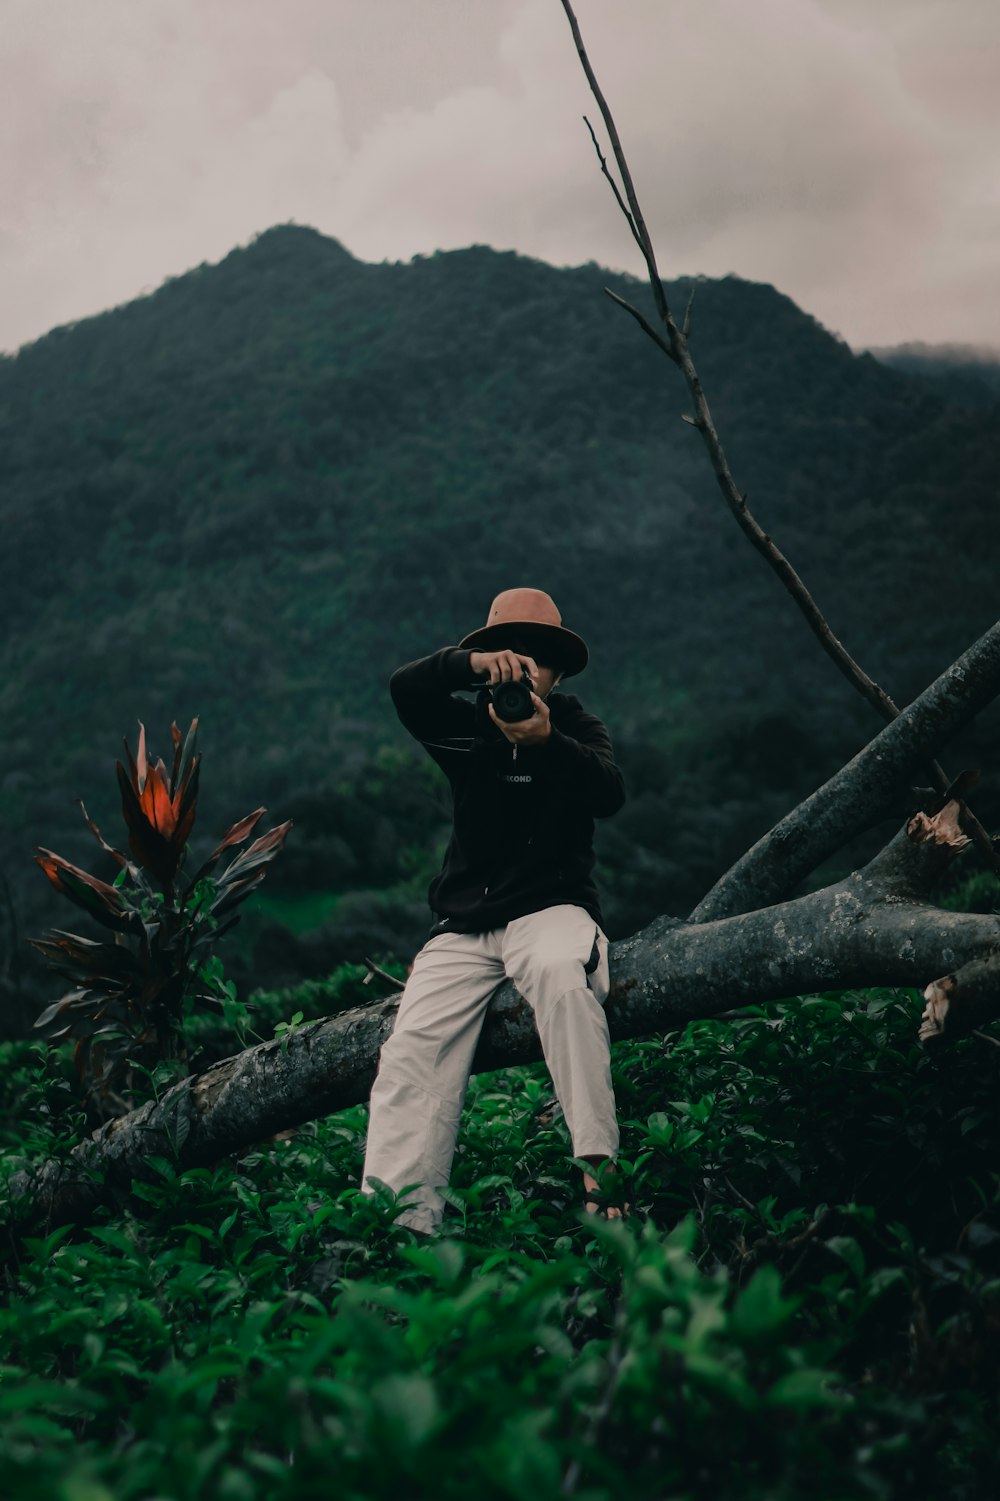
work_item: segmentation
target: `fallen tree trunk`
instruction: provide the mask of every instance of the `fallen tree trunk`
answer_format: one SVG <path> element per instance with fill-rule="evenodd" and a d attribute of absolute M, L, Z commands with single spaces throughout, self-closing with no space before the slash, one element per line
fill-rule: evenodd
<path fill-rule="evenodd" d="M 999 621 L 826 783 L 772 828 L 721 877 L 691 914 L 691 922 L 708 922 L 779 901 L 831 854 L 900 805 L 902 789 L 928 758 L 956 735 L 1000 693 L 1000 625 Z"/>
<path fill-rule="evenodd" d="M 884 984 L 927 987 L 928 1005 L 922 1034 L 928 1041 L 979 1024 L 1000 991 L 1000 921 L 996 917 L 942 911 L 926 899 L 943 870 L 968 842 L 958 825 L 959 805 L 954 801 L 933 818 L 918 813 L 869 865 L 829 888 L 792 901 L 714 922 L 694 923 L 662 918 L 611 949 L 611 990 L 606 1009 L 614 1041 L 662 1032 L 734 1007 L 823 990 Z M 160 1099 L 103 1126 L 64 1162 L 50 1162 L 17 1176 L 10 1189 L 23 1221 L 57 1223 L 85 1219 L 97 1205 L 127 1193 L 133 1178 L 149 1177 L 148 1157 L 165 1155 L 182 1168 L 211 1163 L 283 1130 L 368 1099 L 380 1046 L 391 1029 L 399 998 L 395 997 L 300 1027 L 289 1038 L 258 1045 L 177 1084 Z M 542 1053 L 530 1008 L 507 981 L 491 1000 L 474 1065 L 476 1071 L 537 1061 Z"/>

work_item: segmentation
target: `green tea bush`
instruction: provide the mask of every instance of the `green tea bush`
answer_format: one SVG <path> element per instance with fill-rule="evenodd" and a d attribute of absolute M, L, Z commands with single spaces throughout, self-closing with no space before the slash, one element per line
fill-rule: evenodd
<path fill-rule="evenodd" d="M 1 1161 L 6 1161 L 9 1155 L 19 1153 L 27 1160 L 70 1150 L 85 1129 L 85 1112 L 79 1097 L 79 1084 L 72 1063 L 72 1046 L 64 1044 L 57 1046 L 41 1039 L 0 1042 L 0 1145 Z"/>
<path fill-rule="evenodd" d="M 374 977 L 364 964 L 344 964 L 325 977 L 303 981 L 291 986 L 252 991 L 248 1003 L 248 1015 L 235 1036 L 232 1027 L 218 1018 L 202 1015 L 188 1018 L 187 1033 L 194 1056 L 194 1067 L 202 1066 L 207 1062 L 234 1053 L 241 1040 L 244 1046 L 272 1038 L 279 1027 L 286 1026 L 296 1017 L 300 1021 L 310 1021 L 370 1003 L 378 995 L 384 995 L 388 988 L 387 981 Z M 387 973 L 405 981 L 405 965 L 388 959 L 379 964 Z"/>
<path fill-rule="evenodd" d="M 951 910 L 968 912 L 995 913 L 1000 911 L 1000 878 L 990 870 L 977 870 L 970 875 L 955 879 L 944 889 L 939 904 Z"/>
<path fill-rule="evenodd" d="M 138 1187 L 143 1211 L 9 1245 L 0 1329 L 0 1493 L 40 1501 L 143 1501 L 147 1498 L 444 1498 L 677 1498 L 764 1501 L 993 1497 L 998 1489 L 996 1366 L 1000 1351 L 1000 1232 L 996 1048 L 984 1033 L 932 1061 L 913 1044 L 919 997 L 890 990 L 803 998 L 614 1048 L 613 1063 L 623 1129 L 621 1169 L 634 1215 L 625 1225 L 592 1221 L 580 1212 L 579 1173 L 543 1067 L 513 1069 L 472 1080 L 443 1230 L 427 1240 L 397 1225 L 397 1197 L 358 1192 L 367 1111 L 359 1106 L 259 1145 L 236 1159 L 179 1173 L 161 1159 L 158 1182 Z M 22 1158 L 5 1115 L 5 1165 Z M 31 1150 L 46 1150 L 39 1126 Z"/>

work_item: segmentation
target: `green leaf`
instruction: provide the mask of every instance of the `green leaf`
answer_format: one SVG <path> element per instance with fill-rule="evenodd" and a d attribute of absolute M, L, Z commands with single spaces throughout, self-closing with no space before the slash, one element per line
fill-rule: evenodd
<path fill-rule="evenodd" d="M 371 1401 L 390 1423 L 395 1437 L 409 1447 L 416 1447 L 423 1443 L 436 1425 L 439 1415 L 439 1406 L 434 1388 L 430 1380 L 422 1373 L 396 1374 L 385 1377 L 372 1388 Z"/>
<path fill-rule="evenodd" d="M 752 1409 L 758 1405 L 756 1394 L 748 1381 L 721 1361 L 702 1352 L 687 1352 L 685 1359 L 685 1370 L 700 1386 L 746 1409 Z"/>
<path fill-rule="evenodd" d="M 776 1406 L 797 1408 L 820 1407 L 840 1407 L 845 1405 L 850 1399 L 830 1390 L 831 1374 L 819 1369 L 800 1369 L 786 1374 L 773 1383 L 764 1400 L 768 1406 Z"/>
<path fill-rule="evenodd" d="M 711 1339 L 714 1334 L 726 1325 L 726 1316 L 722 1301 L 724 1289 L 721 1285 L 706 1294 L 693 1290 L 689 1295 L 688 1300 L 690 1311 L 689 1321 L 684 1336 L 691 1346 L 702 1345 Z"/>
<path fill-rule="evenodd" d="M 834 1236 L 825 1241 L 826 1246 L 846 1263 L 859 1282 L 864 1278 L 866 1265 L 864 1254 L 856 1239 L 846 1236 Z"/>
<path fill-rule="evenodd" d="M 53 1381 L 34 1381 L 28 1380 L 0 1389 L 0 1414 L 15 1413 L 28 1408 L 36 1408 L 70 1414 L 99 1412 L 107 1406 L 107 1400 L 97 1393 L 77 1386 L 72 1387 Z"/>
<path fill-rule="evenodd" d="M 766 1265 L 759 1268 L 737 1298 L 731 1317 L 732 1328 L 736 1334 L 750 1340 L 757 1340 L 777 1334 L 800 1307 L 803 1300 L 801 1296 L 787 1298 L 783 1297 L 781 1275 L 774 1266 Z"/>

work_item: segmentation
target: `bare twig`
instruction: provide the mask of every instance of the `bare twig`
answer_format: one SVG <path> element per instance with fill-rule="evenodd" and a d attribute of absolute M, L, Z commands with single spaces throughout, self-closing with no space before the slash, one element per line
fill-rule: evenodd
<path fill-rule="evenodd" d="M 609 170 L 606 158 L 600 147 L 595 133 L 588 117 L 584 114 L 583 118 L 591 137 L 600 165 L 603 174 L 609 183 L 619 207 L 628 223 L 634 238 L 641 247 L 641 242 L 637 228 L 630 212 L 622 197 L 617 184 Z"/>
<path fill-rule="evenodd" d="M 698 283 L 693 280 L 690 290 L 683 321 L 682 331 L 685 339 L 689 336 L 691 329 L 692 312 Z"/>
<path fill-rule="evenodd" d="M 643 314 L 630 303 L 609 288 L 604 288 L 606 295 L 634 318 L 643 330 L 671 360 L 677 361 L 674 353 L 667 342 L 662 336 L 648 321 Z"/>
<path fill-rule="evenodd" d="M 746 1249 L 743 1261 L 763 1250 L 773 1251 L 795 1249 L 811 1242 L 830 1215 L 829 1206 L 824 1206 L 813 1220 L 798 1234 L 786 1240 L 770 1232 L 757 1237 Z M 796 1270 L 802 1258 L 796 1260 Z"/>
<path fill-rule="evenodd" d="M 615 123 L 600 88 L 586 52 L 575 15 L 568 0 L 561 0 L 570 25 L 580 61 L 608 132 L 631 212 L 630 223 L 634 235 L 645 260 L 658 312 L 670 330 L 674 328 L 656 263 L 651 239 L 647 230 Z"/>
<path fill-rule="evenodd" d="M 747 1209 L 760 1217 L 760 1212 L 757 1206 L 750 1201 L 731 1181 L 728 1175 L 723 1175 L 723 1180 L 732 1193 L 743 1205 Z"/>
<path fill-rule="evenodd" d="M 765 558 L 795 601 L 820 644 L 845 677 L 888 722 L 899 714 L 899 706 L 858 664 L 832 630 L 797 571 L 753 516 L 733 477 L 688 345 L 691 305 L 690 298 L 681 328 L 674 322 L 656 261 L 654 248 L 640 206 L 617 127 L 592 68 L 570 0 L 561 0 L 583 70 L 605 125 L 625 191 L 627 209 L 606 163 L 590 122 L 586 121 L 604 174 L 611 185 L 645 261 L 654 302 L 667 336 L 664 341 L 630 304 L 610 293 L 636 320 L 681 370 L 695 405 L 695 418 L 684 418 L 702 434 L 719 487 L 735 519 L 756 550 Z M 969 814 L 970 831 L 991 868 L 1000 875 L 1000 860 L 985 829 Z M 939 791 L 945 792 L 949 782 L 941 767 L 934 762 L 930 768 Z"/>
<path fill-rule="evenodd" d="M 379 977 L 400 990 L 405 989 L 405 982 L 390 974 L 366 957 L 363 962 L 369 972 L 362 983 L 367 984 L 375 977 Z"/>

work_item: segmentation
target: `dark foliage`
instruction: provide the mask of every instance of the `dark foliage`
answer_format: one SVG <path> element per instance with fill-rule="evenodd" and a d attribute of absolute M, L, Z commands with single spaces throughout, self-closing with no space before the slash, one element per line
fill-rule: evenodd
<path fill-rule="evenodd" d="M 444 1230 L 428 1243 L 394 1224 L 399 1204 L 358 1194 L 366 1115 L 360 1107 L 261 1143 L 235 1161 L 183 1171 L 157 1158 L 158 1181 L 139 1185 L 143 1210 L 31 1240 L 5 1257 L 6 1289 L 0 1304 L 0 1488 L 10 1497 L 304 1501 L 334 1492 L 348 1501 L 586 1498 L 695 1501 L 862 1501 L 991 1501 L 998 1491 L 996 1367 L 1000 1354 L 997 1049 L 985 1033 L 932 1061 L 913 1043 L 920 996 L 890 990 L 806 997 L 614 1048 L 613 1071 L 623 1122 L 622 1172 L 637 1213 L 625 1228 L 583 1220 L 568 1139 L 540 1066 L 472 1080 Z M 0 1167 L 4 1172 L 70 1145 L 79 1128 L 61 1051 L 17 1042 L 0 1048 Z M 307 1013 L 358 999 L 359 972 L 259 1001 L 278 1035 Z"/>

